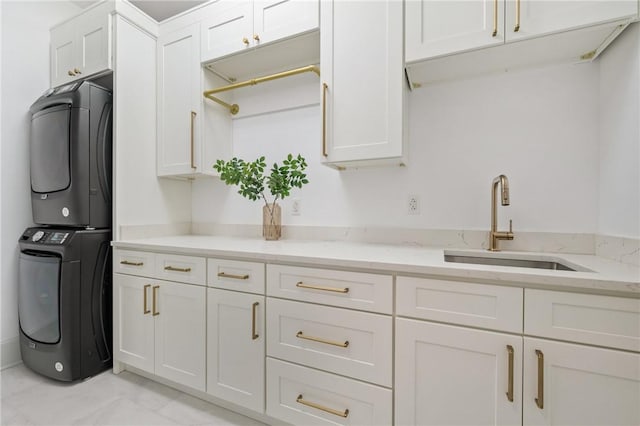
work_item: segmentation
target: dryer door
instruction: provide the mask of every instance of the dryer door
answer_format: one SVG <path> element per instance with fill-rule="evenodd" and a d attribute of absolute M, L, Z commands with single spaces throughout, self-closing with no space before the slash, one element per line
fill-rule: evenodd
<path fill-rule="evenodd" d="M 70 186 L 71 182 L 70 153 L 70 133 L 71 107 L 69 103 L 48 108 L 33 114 L 31 122 L 30 147 L 30 163 L 31 185 L 32 191 L 36 193 L 50 193 L 64 190 Z"/>
<path fill-rule="evenodd" d="M 59 302 L 59 287 L 61 263 L 61 258 L 52 253 L 28 251 L 20 253 L 19 262 L 19 275 L 18 308 L 20 328 L 25 335 L 35 341 L 43 343 L 57 343 L 60 339 Z"/>

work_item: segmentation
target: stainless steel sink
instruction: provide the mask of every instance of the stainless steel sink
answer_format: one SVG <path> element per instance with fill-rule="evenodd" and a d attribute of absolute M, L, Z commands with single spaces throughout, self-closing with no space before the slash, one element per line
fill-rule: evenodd
<path fill-rule="evenodd" d="M 555 260 L 545 260 L 518 258 L 514 258 L 490 256 L 478 256 L 463 254 L 449 254 L 445 252 L 444 258 L 445 262 L 462 263 L 477 264 L 516 267 L 532 268 L 552 270 L 571 271 L 581 270 L 581 268 L 566 265 Z"/>

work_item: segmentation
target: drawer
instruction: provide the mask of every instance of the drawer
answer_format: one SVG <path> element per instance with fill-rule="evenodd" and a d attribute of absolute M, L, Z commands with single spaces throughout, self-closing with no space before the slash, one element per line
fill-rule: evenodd
<path fill-rule="evenodd" d="M 205 285 L 206 273 L 206 262 L 204 258 L 169 254 L 156 254 L 155 270 L 155 278 L 172 281 L 201 285 Z"/>
<path fill-rule="evenodd" d="M 526 335 L 545 337 L 569 341 L 629 350 L 640 352 L 640 300 L 617 297 L 581 294 L 564 292 L 525 289 L 525 314 L 524 331 Z"/>
<path fill-rule="evenodd" d="M 297 425 L 392 425 L 392 392 L 388 389 L 281 361 L 267 358 L 267 415 Z"/>
<path fill-rule="evenodd" d="M 150 277 L 154 276 L 154 267 L 155 253 L 115 249 L 113 252 L 113 272 L 118 273 L 141 276 Z"/>
<path fill-rule="evenodd" d="M 392 385 L 392 336 L 393 324 L 390 316 L 360 312 L 299 302 L 267 298 L 267 355 L 389 387 Z"/>
<path fill-rule="evenodd" d="M 331 270 L 278 265 L 267 265 L 267 295 L 310 302 L 390 314 L 392 313 L 393 288 L 392 276 Z"/>
<path fill-rule="evenodd" d="M 236 261 L 216 259 L 207 259 L 207 280 L 208 286 L 224 289 L 240 291 L 259 294 L 265 294 L 265 267 L 263 263 Z"/>
<path fill-rule="evenodd" d="M 397 277 L 396 290 L 396 311 L 397 315 L 450 323 L 518 333 L 522 333 L 523 309 L 523 289 L 517 288 L 449 281 L 445 280 L 404 277 Z"/>

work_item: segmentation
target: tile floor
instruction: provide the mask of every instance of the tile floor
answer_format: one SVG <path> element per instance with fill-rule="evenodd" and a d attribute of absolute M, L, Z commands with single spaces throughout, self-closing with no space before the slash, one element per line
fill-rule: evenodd
<path fill-rule="evenodd" d="M 54 381 L 38 375 L 21 364 L 20 365 L 0 371 L 1 417 L 0 425 L 194 425 L 222 425 L 263 426 L 264 424 L 206 402 L 126 371 L 117 376 L 107 371 L 84 381 L 73 384 Z"/>

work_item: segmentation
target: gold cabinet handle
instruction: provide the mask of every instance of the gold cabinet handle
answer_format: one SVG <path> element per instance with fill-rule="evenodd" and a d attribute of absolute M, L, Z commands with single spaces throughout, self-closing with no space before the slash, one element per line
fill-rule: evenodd
<path fill-rule="evenodd" d="M 143 314 L 145 314 L 145 315 L 151 312 L 148 308 L 147 291 L 151 286 L 150 284 L 146 284 L 148 285 L 144 285 L 143 292 Z"/>
<path fill-rule="evenodd" d="M 182 272 L 186 273 L 191 272 L 191 268 L 180 268 L 171 266 L 167 266 L 163 268 L 165 269 L 163 270 L 170 271 L 178 272 Z"/>
<path fill-rule="evenodd" d="M 325 83 L 322 84 L 322 144 L 322 155 L 327 158 L 328 154 L 327 152 L 326 133 L 326 94 L 328 89 L 328 85 Z"/>
<path fill-rule="evenodd" d="M 348 409 L 341 411 L 326 407 L 322 405 L 312 402 L 304 400 L 302 394 L 299 394 L 296 400 L 296 402 L 306 406 L 310 407 L 332 414 L 343 418 L 347 418 L 349 411 Z"/>
<path fill-rule="evenodd" d="M 261 41 L 260 40 L 260 39 L 259 35 L 255 34 L 254 33 L 253 39 L 257 42 Z"/>
<path fill-rule="evenodd" d="M 195 170 L 196 166 L 194 162 L 194 130 L 195 124 L 194 124 L 197 113 L 195 111 L 191 111 L 190 130 L 190 146 L 191 152 L 190 156 L 191 162 L 191 168 Z"/>
<path fill-rule="evenodd" d="M 216 275 L 219 277 L 224 278 L 236 279 L 241 280 L 245 280 L 249 279 L 250 275 L 249 274 L 239 275 L 233 274 L 229 274 L 224 272 L 220 272 Z"/>
<path fill-rule="evenodd" d="M 496 37 L 497 36 L 498 26 L 498 0 L 494 0 L 493 20 L 493 28 L 492 37 Z"/>
<path fill-rule="evenodd" d="M 68 70 L 68 75 L 70 76 L 74 76 L 76 75 L 74 71 L 72 70 Z"/>
<path fill-rule="evenodd" d="M 256 312 L 258 305 L 259 307 L 259 302 L 254 302 L 252 306 L 252 340 L 255 340 L 259 338 L 259 336 L 257 332 L 256 331 Z"/>
<path fill-rule="evenodd" d="M 514 32 L 518 32 L 520 29 L 520 13 L 521 15 L 520 6 L 520 0 L 516 0 L 516 23 L 514 28 Z"/>
<path fill-rule="evenodd" d="M 153 311 L 152 316 L 157 316 L 159 315 L 159 311 L 157 309 L 157 291 L 159 288 L 159 286 L 153 286 L 153 292 L 152 297 L 153 295 L 152 302 L 152 307 Z"/>
<path fill-rule="evenodd" d="M 142 262 L 132 262 L 125 260 L 121 261 L 120 260 L 120 264 L 124 265 L 133 266 L 143 266 L 144 263 Z"/>
<path fill-rule="evenodd" d="M 297 338 L 308 340 L 321 343 L 345 348 L 349 346 L 349 341 L 339 342 L 325 339 L 311 336 L 305 336 L 303 332 L 304 331 L 299 331 L 296 335 Z"/>
<path fill-rule="evenodd" d="M 513 402 L 514 400 L 514 349 L 511 345 L 507 345 L 508 359 L 508 389 L 506 394 L 508 401 Z"/>
<path fill-rule="evenodd" d="M 249 44 L 249 40 L 245 37 L 243 37 L 242 41 L 247 47 Z"/>
<path fill-rule="evenodd" d="M 350 292 L 348 287 L 342 288 L 338 288 L 322 286 L 313 285 L 305 284 L 301 281 L 297 283 L 296 282 L 296 287 L 301 288 L 318 290 L 325 291 L 341 293 L 346 293 Z"/>
<path fill-rule="evenodd" d="M 544 353 L 536 348 L 535 352 L 537 356 L 538 370 L 538 385 L 537 396 L 535 399 L 536 404 L 540 410 L 544 408 Z"/>

